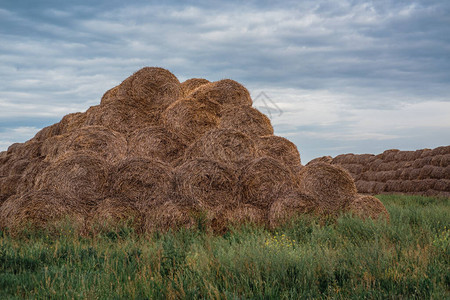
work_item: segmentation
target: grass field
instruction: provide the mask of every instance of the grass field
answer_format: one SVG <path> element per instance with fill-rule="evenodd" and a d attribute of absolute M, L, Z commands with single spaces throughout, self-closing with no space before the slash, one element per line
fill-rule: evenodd
<path fill-rule="evenodd" d="M 250 225 L 235 229 L 221 236 L 215 236 L 202 230 L 187 230 L 139 237 L 126 227 L 114 232 L 105 232 L 93 237 L 79 237 L 67 226 L 62 226 L 60 234 L 28 231 L 14 238 L 5 232 L 0 232 L 0 299 L 19 298 L 67 298 L 106 299 L 129 298 L 141 299 L 206 298 L 246 299 L 250 298 L 291 299 L 329 298 L 333 299 L 397 299 L 401 298 L 434 299 L 450 299 L 450 209 L 449 200 L 412 196 L 379 196 L 391 215 L 391 223 L 362 221 L 343 214 L 336 222 L 304 217 L 274 231 Z"/>

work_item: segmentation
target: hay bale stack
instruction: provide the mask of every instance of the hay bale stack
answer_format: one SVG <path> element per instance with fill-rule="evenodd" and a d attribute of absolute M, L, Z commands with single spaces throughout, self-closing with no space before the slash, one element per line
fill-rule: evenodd
<path fill-rule="evenodd" d="M 299 175 L 300 179 L 300 191 L 314 198 L 319 208 L 326 214 L 335 214 L 346 209 L 352 200 L 357 194 L 357 190 L 354 181 L 347 171 L 341 167 L 324 163 L 316 163 L 302 169 Z"/>
<path fill-rule="evenodd" d="M 128 157 L 145 157 L 153 159 L 157 159 L 169 163 L 171 163 L 180 158 L 184 153 L 186 145 L 175 135 L 162 126 L 150 126 L 135 131 L 130 135 L 129 140 Z"/>
<path fill-rule="evenodd" d="M 382 202 L 378 199 L 372 196 L 364 195 L 360 195 L 356 197 L 350 204 L 349 208 L 351 213 L 365 220 L 365 219 L 370 218 L 374 220 L 383 219 L 389 222 L 389 214 L 386 209 Z"/>
<path fill-rule="evenodd" d="M 221 210 L 235 207 L 239 202 L 239 195 L 237 189 L 237 177 L 234 171 L 218 161 L 202 158 L 195 158 L 187 161 L 175 169 L 175 188 L 178 203 L 183 206 L 199 210 L 210 211 L 214 213 Z"/>
<path fill-rule="evenodd" d="M 116 86 L 112 88 L 105 92 L 101 99 L 100 105 L 105 105 L 112 102 L 117 101 L 117 94 L 119 87 L 120 86 Z"/>
<path fill-rule="evenodd" d="M 298 190 L 292 190 L 284 193 L 277 198 L 271 205 L 268 214 L 268 219 L 270 227 L 274 228 L 279 226 L 303 214 L 312 213 L 316 210 L 315 199 L 303 193 Z"/>
<path fill-rule="evenodd" d="M 166 201 L 172 189 L 173 175 L 171 167 L 165 163 L 155 159 L 134 157 L 125 159 L 112 168 L 111 176 L 109 180 L 111 183 L 111 196 L 128 199 L 137 203 L 138 205 L 143 206 L 162 201 Z"/>
<path fill-rule="evenodd" d="M 128 105 L 147 110 L 151 110 L 155 109 L 162 110 L 166 108 L 171 104 L 178 99 L 181 92 L 181 88 L 180 83 L 174 75 L 166 69 L 154 67 L 144 67 L 129 77 L 120 84 L 117 91 L 116 97 Z"/>
<path fill-rule="evenodd" d="M 279 161 L 270 157 L 261 157 L 263 158 L 258 158 L 245 165 L 240 171 L 239 181 L 241 186 L 242 203 L 251 204 L 262 209 L 268 209 L 273 201 L 277 199 L 280 194 L 288 190 L 294 189 L 298 186 L 296 180 L 289 168 Z"/>
<path fill-rule="evenodd" d="M 220 128 L 229 129 L 233 129 L 241 131 L 251 137 L 258 137 L 262 136 L 273 135 L 274 131 L 269 118 L 254 108 L 249 106 L 240 106 L 236 107 L 231 107 L 223 111 L 222 111 L 220 120 L 219 125 Z"/>
<path fill-rule="evenodd" d="M 267 136 L 263 136 L 256 139 L 257 148 L 261 156 L 271 157 L 275 159 L 279 160 L 289 167 L 294 174 L 298 173 L 302 167 L 301 161 L 300 154 L 296 146 L 291 142 L 285 138 L 278 136 L 271 135 Z"/>
<path fill-rule="evenodd" d="M 229 165 L 236 168 L 255 158 L 257 153 L 255 142 L 242 132 L 231 129 L 213 129 L 206 133 L 188 148 L 184 156 L 184 160 L 187 160 L 197 158 L 204 158 L 214 160 L 223 164 Z"/>
<path fill-rule="evenodd" d="M 206 84 L 210 83 L 211 82 L 206 79 L 200 78 L 192 78 L 183 82 L 180 87 L 181 87 L 180 99 L 186 98 L 195 90 L 199 87 Z"/>
<path fill-rule="evenodd" d="M 94 153 L 86 151 L 70 153 L 61 156 L 47 167 L 42 174 L 39 174 L 36 179 L 36 187 L 39 189 L 47 189 L 59 194 L 64 197 L 72 199 L 77 202 L 72 206 L 79 206 L 91 207 L 107 195 L 108 187 L 109 164 Z"/>
<path fill-rule="evenodd" d="M 217 109 L 206 104 L 191 100 L 179 100 L 174 103 L 165 110 L 162 117 L 164 126 L 171 132 L 180 138 L 182 142 L 189 145 L 196 139 L 211 129 L 216 128 L 219 122 L 217 111 Z"/>

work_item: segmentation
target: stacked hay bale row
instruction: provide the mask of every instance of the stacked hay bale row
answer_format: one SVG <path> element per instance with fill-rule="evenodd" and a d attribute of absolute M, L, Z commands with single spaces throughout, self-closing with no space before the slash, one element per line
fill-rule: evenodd
<path fill-rule="evenodd" d="M 385 151 L 378 155 L 365 154 L 361 155 L 348 154 L 340 155 L 334 158 L 328 157 L 322 157 L 309 162 L 312 164 L 319 161 L 326 161 L 334 165 L 339 165 L 349 171 L 355 181 L 359 192 L 364 193 L 376 194 L 381 193 L 399 193 L 450 197 L 450 146 L 443 146 L 433 149 L 425 149 L 414 151 L 401 151 L 394 149 Z"/>
<path fill-rule="evenodd" d="M 37 226 L 48 226 L 52 221 L 68 216 L 82 228 L 89 230 L 113 227 L 125 222 L 142 231 L 163 230 L 169 228 L 196 226 L 200 217 L 214 230 L 221 231 L 229 225 L 249 221 L 276 227 L 297 214 L 310 213 L 337 214 L 350 209 L 362 217 L 388 216 L 382 204 L 374 198 L 361 198 L 357 193 L 354 181 L 344 169 L 324 163 L 305 167 L 301 165 L 300 155 L 295 145 L 286 139 L 275 135 L 270 120 L 252 106 L 252 100 L 247 89 L 235 81 L 227 79 L 213 82 L 203 79 L 191 79 L 182 83 L 168 70 L 147 67 L 140 70 L 104 94 L 99 105 L 89 108 L 86 112 L 67 115 L 58 123 L 45 128 L 24 144 L 13 144 L 7 151 L 0 153 L 0 226 L 18 230 L 28 221 Z"/>

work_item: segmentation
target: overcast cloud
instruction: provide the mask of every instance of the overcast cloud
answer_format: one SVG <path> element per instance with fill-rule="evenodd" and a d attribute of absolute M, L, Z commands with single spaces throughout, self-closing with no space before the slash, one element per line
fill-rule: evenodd
<path fill-rule="evenodd" d="M 98 103 L 103 93 L 143 66 L 158 66 L 170 69 L 181 81 L 193 77 L 202 77 L 212 80 L 231 78 L 244 84 L 255 98 L 262 91 L 275 103 L 258 101 L 254 104 L 266 114 L 270 108 L 276 134 L 285 136 L 297 144 L 304 163 L 317 156 L 345 153 L 378 153 L 389 148 L 408 150 L 450 145 L 450 1 L 320 1 L 216 1 L 166 2 L 162 5 L 147 1 L 96 1 L 3 1 L 0 5 L 0 150 L 5 150 L 12 142 L 22 142 L 30 138 L 41 128 L 56 122 L 67 113 L 84 110 Z"/>

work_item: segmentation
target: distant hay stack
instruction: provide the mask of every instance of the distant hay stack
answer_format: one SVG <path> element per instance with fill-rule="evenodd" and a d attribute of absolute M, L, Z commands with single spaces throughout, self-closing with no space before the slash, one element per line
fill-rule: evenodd
<path fill-rule="evenodd" d="M 194 90 L 203 85 L 210 83 L 211 82 L 207 80 L 202 78 L 191 78 L 181 83 L 181 90 L 180 99 L 188 97 Z"/>
<path fill-rule="evenodd" d="M 333 160 L 334 159 L 330 156 L 322 156 L 324 157 L 319 157 L 312 160 L 307 163 L 306 166 L 308 166 L 315 163 L 326 163 L 331 164 Z"/>
<path fill-rule="evenodd" d="M 255 144 L 255 142 L 242 132 L 231 129 L 212 129 L 200 138 L 187 149 L 184 158 L 186 160 L 201 157 L 214 160 L 224 164 L 229 164 L 236 168 L 249 161 L 255 158 L 257 150 Z"/>
<path fill-rule="evenodd" d="M 241 106 L 237 107 L 232 107 L 223 111 L 219 123 L 219 128 L 229 129 L 233 129 L 241 131 L 251 137 L 265 136 L 269 135 L 273 135 L 274 131 L 269 118 L 254 108 L 249 106 Z"/>
<path fill-rule="evenodd" d="M 350 204 L 349 208 L 350 212 L 359 217 L 363 219 L 372 218 L 370 219 L 376 220 L 380 218 L 384 218 L 385 220 L 389 222 L 389 214 L 386 209 L 382 202 L 378 199 L 372 196 L 366 195 L 358 195 Z"/>
<path fill-rule="evenodd" d="M 102 159 L 98 158 L 96 154 L 88 151 L 82 151 L 78 152 L 70 153 L 61 156 L 46 168 L 43 173 L 38 175 L 36 179 L 36 187 L 39 189 L 47 189 L 55 192 L 66 198 L 74 199 L 77 203 L 74 203 L 73 206 L 81 205 L 79 206 L 91 207 L 106 195 L 108 186 L 109 164 Z"/>
<path fill-rule="evenodd" d="M 175 169 L 175 188 L 180 205 L 193 208 L 199 210 L 217 211 L 223 208 L 233 208 L 239 201 L 236 187 L 237 179 L 235 173 L 225 165 L 210 159 L 199 158 L 186 161 Z"/>
<path fill-rule="evenodd" d="M 156 159 L 142 158 L 135 157 L 123 160 L 113 167 L 110 180 L 111 184 L 111 192 L 113 196 L 128 199 L 137 202 L 138 205 L 147 205 L 166 200 L 172 189 L 173 174 L 170 166 Z"/>
<path fill-rule="evenodd" d="M 240 175 L 239 180 L 241 187 L 242 198 L 243 203 L 251 204 L 259 208 L 265 209 L 269 208 L 271 204 L 278 196 L 282 192 L 292 189 L 296 187 L 296 183 L 292 173 L 282 162 L 269 157 L 262 157 L 254 160 L 249 163 L 240 170 Z"/>
<path fill-rule="evenodd" d="M 326 214 L 336 214 L 346 209 L 352 200 L 357 194 L 357 190 L 354 181 L 347 171 L 341 167 L 324 163 L 316 163 L 305 167 L 299 172 L 300 191 L 314 198 L 319 208 Z"/>
<path fill-rule="evenodd" d="M 105 92 L 101 99 L 100 105 L 105 105 L 109 103 L 113 102 L 117 100 L 117 94 L 119 87 L 120 86 L 116 86 L 112 88 Z"/>
<path fill-rule="evenodd" d="M 284 193 L 279 196 L 271 205 L 268 214 L 268 219 L 270 227 L 273 228 L 277 227 L 288 222 L 294 218 L 304 214 L 311 213 L 316 209 L 315 200 L 314 198 L 298 191 L 299 190 L 292 190 Z"/>
<path fill-rule="evenodd" d="M 271 135 L 269 136 L 263 136 L 256 139 L 256 142 L 258 150 L 262 156 L 267 156 L 279 160 L 289 167 L 293 173 L 298 173 L 302 167 L 301 163 L 300 154 L 296 146 L 291 142 L 285 138 L 278 136 Z"/>
<path fill-rule="evenodd" d="M 143 211 L 144 219 L 144 231 L 148 233 L 159 232 L 165 232 L 171 229 L 188 228 L 192 228 L 197 225 L 195 220 L 191 211 L 177 204 L 172 201 L 166 201 L 166 202 L 151 206 L 146 207 Z"/>
<path fill-rule="evenodd" d="M 146 157 L 160 160 L 166 162 L 171 163 L 180 158 L 183 154 L 186 146 L 179 138 L 162 126 L 150 126 L 134 131 L 129 138 L 129 142 L 128 157 Z"/>
<path fill-rule="evenodd" d="M 165 110 L 162 116 L 165 127 L 171 132 L 177 136 L 186 144 L 190 144 L 197 138 L 213 128 L 217 127 L 219 120 L 217 114 L 217 110 L 209 106 L 193 100 L 178 100 Z"/>
<path fill-rule="evenodd" d="M 146 110 L 158 109 L 162 110 L 178 99 L 181 92 L 181 88 L 180 83 L 176 77 L 169 71 L 165 69 L 156 67 L 144 67 L 126 79 L 119 85 L 116 96 L 129 105 Z"/>

